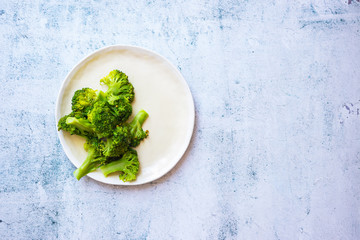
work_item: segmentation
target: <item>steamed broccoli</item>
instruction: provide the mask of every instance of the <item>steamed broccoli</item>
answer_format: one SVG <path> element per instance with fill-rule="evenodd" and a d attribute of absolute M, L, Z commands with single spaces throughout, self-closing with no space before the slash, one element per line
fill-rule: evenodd
<path fill-rule="evenodd" d="M 101 148 L 101 150 L 104 156 L 109 157 L 115 157 L 123 155 L 127 150 L 128 150 L 131 139 L 130 129 L 125 125 L 120 125 L 122 126 L 117 126 L 113 133 L 113 136 L 106 139 L 106 141 L 102 143 Z"/>
<path fill-rule="evenodd" d="M 89 153 L 87 157 L 80 167 L 73 172 L 74 176 L 79 180 L 84 176 L 89 173 L 95 170 L 105 163 L 107 158 L 103 156 L 99 150 L 100 142 L 102 140 L 100 140 L 96 138 L 88 138 L 85 144 L 84 145 L 85 150 Z"/>
<path fill-rule="evenodd" d="M 118 125 L 124 122 L 128 119 L 132 112 L 132 108 L 131 104 L 123 100 L 119 102 L 119 105 L 111 106 L 107 101 L 105 95 L 102 91 L 99 91 L 97 95 L 96 100 L 92 105 L 87 106 L 87 109 L 92 109 L 86 114 L 81 112 L 77 112 L 73 111 L 71 114 L 67 115 L 60 119 L 58 128 L 80 136 L 92 136 L 96 135 L 100 138 L 107 137 L 113 135 L 114 129 Z"/>
<path fill-rule="evenodd" d="M 70 117 L 70 116 L 66 118 L 66 125 L 76 129 L 80 132 L 80 134 L 76 134 L 82 136 L 87 136 L 92 137 L 96 135 L 95 128 L 87 119 L 82 118 Z"/>
<path fill-rule="evenodd" d="M 109 73 L 109 75 L 105 77 L 100 80 L 100 84 L 104 84 L 108 86 L 108 90 L 106 91 L 108 102 L 112 105 L 116 105 L 120 101 L 124 99 L 131 103 L 133 101 L 134 97 L 134 88 L 132 84 L 128 81 L 128 77 L 125 73 L 121 72 L 118 70 L 114 70 Z"/>
<path fill-rule="evenodd" d="M 60 119 L 58 123 L 58 131 L 63 130 L 68 132 L 72 135 L 86 136 L 86 134 L 84 135 L 82 131 L 76 127 L 72 125 L 67 124 L 67 118 L 76 116 L 75 115 L 75 113 L 73 112 L 69 114 L 64 116 L 61 118 Z"/>
<path fill-rule="evenodd" d="M 117 103 L 116 105 L 108 105 L 111 110 L 113 115 L 116 116 L 118 122 L 121 123 L 125 122 L 130 116 L 132 113 L 132 106 L 130 103 L 123 99 L 120 99 Z"/>
<path fill-rule="evenodd" d="M 116 116 L 114 115 L 112 109 L 107 106 L 106 102 L 98 101 L 94 104 L 93 108 L 88 115 L 88 119 L 94 127 L 94 129 L 97 133 L 101 133 L 101 136 L 104 137 L 110 136 L 112 133 L 114 128 L 119 122 Z"/>
<path fill-rule="evenodd" d="M 132 107 L 131 103 L 134 99 L 134 89 L 132 84 L 128 81 L 128 77 L 124 73 L 117 70 L 113 70 L 105 77 L 100 80 L 100 83 L 107 85 L 109 89 L 105 92 L 88 88 L 83 88 L 75 92 L 72 98 L 72 112 L 59 120 L 58 125 L 58 130 L 63 130 L 86 138 L 85 149 L 89 154 L 81 166 L 74 172 L 74 176 L 78 179 L 102 166 L 103 171 L 105 176 L 112 172 L 120 172 L 120 179 L 124 181 L 131 181 L 135 180 L 139 169 L 139 164 L 137 152 L 131 148 L 139 145 L 142 140 L 148 136 L 148 131 L 143 131 L 142 126 L 148 115 L 144 110 L 139 111 L 130 123 L 126 123 L 132 112 Z"/>
<path fill-rule="evenodd" d="M 82 89 L 75 91 L 74 95 L 72 98 L 72 111 L 76 113 L 78 117 L 86 117 L 88 113 L 92 108 L 97 96 L 96 92 L 93 89 L 89 88 L 82 88 Z"/>
<path fill-rule="evenodd" d="M 118 160 L 116 160 L 109 163 L 100 167 L 101 170 L 106 177 L 111 173 L 115 172 L 119 172 L 120 173 L 119 178 L 124 182 L 136 180 L 136 176 L 139 170 L 139 162 L 136 150 L 130 149 Z"/>
<path fill-rule="evenodd" d="M 148 116 L 148 114 L 144 110 L 140 110 L 134 118 L 129 124 L 125 123 L 117 126 L 113 132 L 113 136 L 109 137 L 102 143 L 101 148 L 102 154 L 107 157 L 114 157 L 119 156 L 123 154 L 127 151 L 129 147 L 135 147 L 139 145 L 141 141 L 148 136 L 148 131 L 144 131 L 142 128 L 142 125 Z"/>
<path fill-rule="evenodd" d="M 132 108 L 131 104 L 127 102 L 117 105 L 113 106 L 108 103 L 105 93 L 100 90 L 98 94 L 97 101 L 93 105 L 92 110 L 88 114 L 88 119 L 93 125 L 96 132 L 102 136 L 100 137 L 106 137 L 111 136 L 116 126 L 117 125 L 127 120 L 129 116 L 130 116 L 132 112 Z"/>
<path fill-rule="evenodd" d="M 143 110 L 140 110 L 136 115 L 133 120 L 129 123 L 130 131 L 132 138 L 131 137 L 130 147 L 135 147 L 139 145 L 141 141 L 147 137 L 148 135 L 148 130 L 144 131 L 142 128 L 142 126 L 144 122 L 147 118 L 148 117 L 148 113 Z"/>

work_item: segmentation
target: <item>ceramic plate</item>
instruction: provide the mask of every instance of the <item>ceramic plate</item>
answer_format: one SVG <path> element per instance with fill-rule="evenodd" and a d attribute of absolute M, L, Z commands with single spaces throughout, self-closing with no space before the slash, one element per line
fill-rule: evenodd
<path fill-rule="evenodd" d="M 143 126 L 143 130 L 149 130 L 149 137 L 142 142 L 136 149 L 138 153 L 140 164 L 140 171 L 136 181 L 123 183 L 116 174 L 106 177 L 98 170 L 87 175 L 95 180 L 105 183 L 117 185 L 132 185 L 143 184 L 159 178 L 172 169 L 181 158 L 188 146 L 192 135 L 194 124 L 194 107 L 192 95 L 186 82 L 179 71 L 165 58 L 154 52 L 142 48 L 131 46 L 116 45 L 103 48 L 91 54 L 79 62 L 66 77 L 61 87 L 56 104 L 56 123 L 63 116 L 71 112 L 71 99 L 75 91 L 84 87 L 106 90 L 106 87 L 100 85 L 99 80 L 112 70 L 117 69 L 127 74 L 135 89 L 135 99 L 133 103 L 133 117 L 139 110 L 144 109 L 149 115 Z M 81 137 L 73 135 L 59 130 L 58 135 L 66 155 L 75 166 L 79 167 L 85 159 L 87 154 L 83 147 L 85 140 Z"/>

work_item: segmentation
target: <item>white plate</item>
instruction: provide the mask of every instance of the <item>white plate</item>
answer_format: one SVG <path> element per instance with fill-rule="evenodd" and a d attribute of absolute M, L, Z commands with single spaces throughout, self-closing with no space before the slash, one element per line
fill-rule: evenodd
<path fill-rule="evenodd" d="M 123 183 L 116 174 L 106 177 L 98 170 L 87 175 L 95 180 L 105 183 L 117 185 L 134 185 L 143 184 L 159 178 L 172 169 L 181 158 L 188 146 L 192 135 L 195 116 L 193 99 L 188 86 L 181 74 L 168 60 L 156 53 L 139 47 L 119 45 L 115 45 L 100 49 L 81 60 L 71 71 L 64 80 L 59 93 L 56 106 L 56 123 L 63 116 L 71 112 L 71 99 L 75 91 L 84 87 L 106 90 L 106 88 L 100 85 L 99 80 L 112 70 L 117 69 L 127 74 L 135 89 L 135 99 L 133 103 L 133 117 L 139 110 L 143 109 L 149 114 L 149 118 L 144 122 L 143 128 L 149 130 L 149 137 L 142 142 L 137 148 L 140 164 L 140 171 L 136 181 Z M 77 167 L 81 165 L 87 154 L 83 147 L 85 140 L 79 136 L 71 135 L 66 132 L 59 131 L 58 136 L 65 152 L 72 163 Z"/>

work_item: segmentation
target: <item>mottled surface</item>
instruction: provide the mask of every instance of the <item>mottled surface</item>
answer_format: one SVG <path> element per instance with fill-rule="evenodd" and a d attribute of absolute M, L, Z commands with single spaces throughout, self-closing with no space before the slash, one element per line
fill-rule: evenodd
<path fill-rule="evenodd" d="M 14 1 L 0 0 L 0 162 L 0 239 L 264 239 L 359 239 L 360 232 L 360 5 L 358 1 L 335 0 L 313 1 L 192 1 L 115 1 Z M 95 50 L 111 44 L 128 44 L 146 47 L 162 54 L 179 68 L 187 81 L 193 94 L 197 114 L 194 135 L 188 151 L 173 171 L 153 183 L 135 187 L 113 187 L 85 178 L 79 182 L 72 176 L 74 167 L 64 154 L 57 137 L 54 115 L 56 97 L 62 81 L 71 68 L 83 57 Z"/>

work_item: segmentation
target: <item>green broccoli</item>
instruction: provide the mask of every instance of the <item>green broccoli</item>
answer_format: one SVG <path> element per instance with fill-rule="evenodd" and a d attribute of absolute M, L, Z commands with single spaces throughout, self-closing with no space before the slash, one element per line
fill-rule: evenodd
<path fill-rule="evenodd" d="M 142 126 L 144 122 L 147 118 L 148 117 L 148 113 L 143 110 L 140 110 L 136 115 L 133 120 L 129 123 L 130 131 L 132 138 L 131 137 L 130 147 L 135 147 L 139 145 L 141 141 L 147 137 L 149 132 L 147 131 L 149 130 L 144 131 L 142 128 Z"/>
<path fill-rule="evenodd" d="M 87 134 L 85 134 L 79 129 L 75 126 L 67 124 L 67 119 L 70 117 L 74 117 L 75 115 L 75 113 L 73 112 L 69 114 L 64 116 L 61 118 L 60 119 L 58 123 L 58 131 L 63 130 L 68 132 L 72 135 L 87 136 Z"/>
<path fill-rule="evenodd" d="M 122 155 L 128 150 L 131 139 L 130 128 L 126 125 L 121 125 L 116 127 L 116 128 L 113 132 L 113 136 L 106 139 L 106 141 L 102 142 L 101 147 L 102 154 L 107 157 L 117 157 Z"/>
<path fill-rule="evenodd" d="M 114 116 L 116 116 L 118 123 L 122 123 L 124 122 L 131 116 L 132 112 L 132 106 L 130 103 L 123 99 L 120 99 L 117 103 L 116 105 L 108 105 L 112 112 Z"/>
<path fill-rule="evenodd" d="M 106 177 L 110 174 L 114 172 L 120 172 L 119 179 L 125 182 L 136 180 L 136 177 L 139 170 L 139 162 L 136 150 L 130 149 L 118 160 L 116 160 L 109 163 L 100 167 L 101 170 Z"/>
<path fill-rule="evenodd" d="M 97 169 L 102 165 L 106 163 L 106 157 L 103 156 L 99 150 L 99 148 L 101 140 L 100 140 L 96 138 L 88 138 L 84 146 L 85 149 L 88 153 L 87 157 L 80 167 L 73 172 L 74 176 L 79 180 L 84 176 L 91 172 L 96 170 Z"/>
<path fill-rule="evenodd" d="M 106 102 L 101 101 L 97 101 L 94 105 L 92 110 L 89 112 L 88 117 L 89 122 L 94 126 L 94 130 L 98 133 L 103 137 L 107 137 L 111 135 L 112 135 L 113 130 L 115 127 L 119 122 L 118 118 L 115 116 L 111 108 L 108 107 Z"/>
<path fill-rule="evenodd" d="M 97 132 L 95 127 L 88 119 L 79 117 L 76 112 L 73 112 L 63 117 L 59 120 L 58 126 L 58 130 L 63 130 L 68 132 L 72 135 L 78 135 L 84 137 L 92 137 L 96 136 L 100 138 L 108 136 L 106 135 L 104 136 L 101 132 Z"/>
<path fill-rule="evenodd" d="M 98 95 L 97 100 L 91 107 L 91 111 L 86 115 L 79 114 L 73 111 L 72 113 L 60 119 L 59 124 L 59 130 L 62 129 L 76 135 L 84 136 L 88 136 L 92 137 L 96 135 L 100 138 L 109 137 L 113 135 L 114 129 L 118 125 L 122 123 L 128 119 L 132 112 L 132 108 L 131 104 L 125 101 L 121 105 L 117 105 L 113 106 L 108 104 L 105 97 L 104 98 L 104 93 L 100 91 Z"/>
<path fill-rule="evenodd" d="M 139 145 L 142 140 L 148 136 L 148 131 L 144 131 L 142 128 L 143 123 L 147 119 L 148 115 L 144 110 L 140 110 L 137 114 L 132 121 L 128 124 L 125 123 L 117 126 L 113 132 L 113 136 L 106 139 L 106 140 L 102 145 L 102 152 L 104 156 L 109 157 L 114 157 L 119 156 L 123 154 L 127 151 L 129 147 L 135 147 Z"/>
<path fill-rule="evenodd" d="M 93 125 L 96 132 L 102 136 L 100 137 L 106 137 L 111 136 L 113 132 L 115 127 L 119 124 L 127 120 L 132 112 L 132 108 L 131 104 L 125 101 L 121 102 L 117 105 L 113 106 L 108 103 L 104 93 L 100 90 L 98 94 L 97 101 L 93 105 L 92 110 L 88 114 L 88 119 Z"/>
<path fill-rule="evenodd" d="M 105 176 L 113 172 L 120 172 L 120 179 L 125 182 L 135 180 L 139 169 L 139 164 L 137 152 L 131 148 L 139 145 L 142 140 L 148 136 L 148 131 L 143 131 L 142 126 L 148 115 L 144 110 L 139 111 L 130 123 L 126 123 L 132 112 L 132 107 L 131 103 L 134 99 L 134 89 L 132 84 L 128 81 L 128 77 L 124 73 L 117 70 L 112 70 L 107 76 L 100 80 L 100 83 L 109 86 L 106 92 L 85 88 L 76 91 L 72 98 L 72 112 L 59 120 L 58 125 L 58 130 L 63 130 L 86 138 L 85 149 L 89 154 L 81 166 L 75 170 L 74 175 L 78 180 L 87 174 L 102 166 L 102 170 Z"/>
<path fill-rule="evenodd" d="M 95 101 L 97 97 L 96 91 L 90 88 L 82 88 L 82 89 L 75 91 L 75 92 L 72 98 L 72 111 L 76 113 L 76 117 L 87 117 L 87 115 L 92 108 Z"/>
<path fill-rule="evenodd" d="M 118 70 L 113 70 L 105 77 L 100 80 L 100 84 L 104 84 L 108 86 L 108 90 L 106 92 L 107 97 L 108 101 L 111 105 L 116 105 L 120 103 L 118 102 L 124 99 L 129 102 L 131 103 L 134 99 L 134 88 L 132 84 L 128 81 L 128 77 L 125 73 L 121 72 Z"/>

